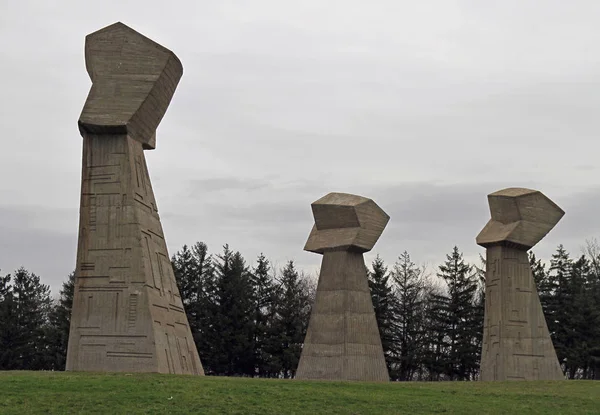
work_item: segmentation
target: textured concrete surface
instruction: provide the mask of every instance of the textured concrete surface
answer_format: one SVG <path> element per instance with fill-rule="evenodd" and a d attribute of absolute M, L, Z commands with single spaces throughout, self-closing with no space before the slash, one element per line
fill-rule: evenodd
<path fill-rule="evenodd" d="M 117 23 L 88 36 L 86 40 L 86 62 L 93 84 L 79 121 L 80 131 L 83 137 L 83 159 L 79 233 L 74 300 L 67 358 L 67 371 L 154 372 L 203 375 L 203 369 L 192 336 L 173 273 L 143 151 L 154 147 L 155 129 L 166 110 L 182 72 L 178 59 L 172 53 L 122 24 Z M 150 107 L 145 104 L 152 100 L 153 93 L 161 96 Z M 165 72 L 172 71 L 172 62 L 176 62 L 179 69 L 167 76 Z"/>
<path fill-rule="evenodd" d="M 373 247 L 389 220 L 389 216 L 371 200 L 363 197 L 340 193 L 330 193 L 312 204 L 315 225 L 310 234 L 305 250 L 323 254 L 316 296 L 296 376 L 297 379 L 357 380 L 368 381 L 388 381 L 389 378 L 367 280 L 367 272 L 362 255 Z"/>
<path fill-rule="evenodd" d="M 486 296 L 480 380 L 484 381 L 505 380 L 557 380 L 564 379 L 545 320 L 530 266 L 527 251 L 543 238 L 565 214 L 560 208 L 539 191 L 517 188 L 509 188 L 488 195 L 491 219 L 478 236 L 477 243 L 486 248 Z"/>
<path fill-rule="evenodd" d="M 82 133 L 103 134 L 125 134 L 142 143 L 145 149 L 154 149 L 156 144 L 155 132 L 166 111 L 183 72 L 182 65 L 174 53 L 119 22 L 86 36 L 85 49 L 86 69 L 93 83 L 79 119 L 79 126 Z"/>

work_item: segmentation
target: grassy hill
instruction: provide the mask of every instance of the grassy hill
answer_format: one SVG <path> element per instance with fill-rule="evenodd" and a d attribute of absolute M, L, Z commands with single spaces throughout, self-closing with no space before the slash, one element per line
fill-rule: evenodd
<path fill-rule="evenodd" d="M 94 414 L 174 414 L 179 413 L 212 414 L 428 414 L 438 413 L 459 414 L 600 414 L 600 382 L 584 381 L 487 383 L 481 382 L 393 383 L 318 382 L 144 374 L 96 374 L 45 372 L 0 372 L 0 414 Z"/>

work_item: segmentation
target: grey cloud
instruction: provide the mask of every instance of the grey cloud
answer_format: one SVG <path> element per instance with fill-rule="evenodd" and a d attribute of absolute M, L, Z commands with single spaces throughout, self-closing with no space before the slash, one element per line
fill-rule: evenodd
<path fill-rule="evenodd" d="M 326 2 L 311 0 L 301 2 L 257 1 L 250 4 L 223 2 L 183 2 L 172 8 L 159 1 L 50 2 L 25 0 L 6 3 L 0 16 L 0 54 L 3 63 L 0 84 L 7 99 L 0 102 L 0 126 L 4 132 L 0 160 L 0 193 L 5 197 L 0 204 L 0 267 L 15 268 L 19 263 L 59 282 L 73 267 L 79 203 L 81 140 L 75 124 L 90 86 L 83 55 L 84 35 L 119 20 L 173 50 L 182 60 L 185 74 L 158 132 L 158 149 L 146 155 L 171 253 L 196 239 L 205 240 L 214 252 L 227 242 L 250 259 L 262 251 L 279 263 L 294 258 L 300 268 L 315 269 L 321 257 L 301 251 L 312 224 L 310 203 L 330 191 L 358 193 L 372 198 L 393 217 L 371 256 L 379 252 L 389 262 L 406 248 L 417 262 L 439 263 L 455 243 L 474 261 L 480 251 L 473 239 L 488 218 L 485 194 L 506 186 L 524 186 L 542 190 L 568 212 L 566 216 L 534 250 L 547 258 L 561 241 L 572 251 L 600 230 L 594 225 L 598 168 L 597 154 L 599 62 L 593 52 L 600 38 L 597 22 L 599 3 L 549 1 L 541 8 L 533 2 L 509 1 L 490 3 L 440 1 L 436 3 L 383 1 L 370 4 L 356 0 Z M 37 260 L 18 255 L 34 245 Z"/>
<path fill-rule="evenodd" d="M 41 208 L 33 209 L 26 207 L 14 207 L 10 208 L 0 207 L 0 268 L 3 274 L 12 272 L 22 266 L 40 276 L 43 283 L 50 285 L 53 294 L 57 294 L 67 275 L 74 270 L 75 266 L 77 235 L 77 215 L 75 210 L 75 219 L 71 218 L 73 212 Z M 72 226 L 66 226 L 70 221 Z"/>
<path fill-rule="evenodd" d="M 244 190 L 251 191 L 267 187 L 268 185 L 265 181 L 242 179 L 231 177 L 223 177 L 219 178 L 194 179 L 190 181 L 190 187 L 192 188 L 191 195 L 204 194 L 205 192 L 226 191 L 243 189 Z"/>

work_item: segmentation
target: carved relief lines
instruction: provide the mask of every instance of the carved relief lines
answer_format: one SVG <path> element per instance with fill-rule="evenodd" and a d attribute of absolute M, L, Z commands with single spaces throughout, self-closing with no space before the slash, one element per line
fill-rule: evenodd
<path fill-rule="evenodd" d="M 89 184 L 88 190 L 90 194 L 101 194 L 105 195 L 114 194 L 120 194 L 122 193 L 120 177 L 120 166 L 89 166 L 87 169 L 87 180 Z"/>
<path fill-rule="evenodd" d="M 142 165 L 143 155 L 137 154 L 133 157 L 135 158 L 133 169 L 135 172 L 135 180 L 133 184 L 136 189 L 132 189 L 134 194 L 134 198 L 138 203 L 146 208 L 147 213 L 152 214 L 153 212 L 152 207 L 146 199 L 147 193 L 146 184 L 146 180 L 145 175 L 142 169 Z M 133 143 L 134 146 L 136 146 L 134 152 L 141 153 L 141 146 L 138 150 L 138 143 Z"/>
<path fill-rule="evenodd" d="M 96 203 L 97 203 L 96 197 L 94 194 L 93 196 L 89 196 L 89 215 L 88 220 L 89 230 L 92 231 L 96 231 L 97 219 L 97 207 Z"/>
<path fill-rule="evenodd" d="M 128 331 L 135 331 L 137 320 L 138 294 L 130 294 L 129 299 L 129 305 L 127 319 L 127 327 Z"/>
<path fill-rule="evenodd" d="M 102 333 L 110 332 L 116 329 L 116 324 L 110 324 L 118 314 L 118 308 L 119 294 L 123 290 L 102 286 L 87 286 L 78 290 L 85 296 L 87 292 L 86 317 L 85 326 L 79 326 L 78 329 L 102 329 Z"/>
<path fill-rule="evenodd" d="M 176 304 L 169 303 L 169 310 L 172 311 L 176 312 L 177 314 L 169 316 L 171 317 L 170 321 L 172 321 L 176 324 L 181 324 L 187 327 L 187 324 L 185 324 L 181 323 L 182 320 L 187 322 L 187 317 L 185 313 L 185 310 L 180 306 Z"/>
<path fill-rule="evenodd" d="M 143 231 L 142 231 L 145 247 L 147 260 L 147 264 L 149 268 L 155 288 L 161 292 L 162 286 L 160 282 L 159 277 L 155 271 L 155 267 L 153 259 L 154 255 L 152 255 L 152 250 L 150 246 L 151 235 Z M 162 295 L 162 291 L 160 294 Z"/>
<path fill-rule="evenodd" d="M 137 202 L 138 206 L 144 213 L 144 214 L 151 215 L 152 213 L 152 207 L 146 203 L 143 199 L 143 196 L 136 192 L 135 191 L 134 197 L 134 201 Z M 147 221 L 147 218 L 141 218 L 140 223 L 144 223 L 144 221 Z"/>
<path fill-rule="evenodd" d="M 95 270 L 95 266 L 94 262 L 82 262 L 80 267 L 80 271 L 83 272 L 90 272 Z"/>
<path fill-rule="evenodd" d="M 176 339 L 175 328 L 173 324 L 167 323 L 166 326 L 167 326 L 167 330 L 173 334 L 170 338 L 166 333 L 169 354 L 171 361 L 171 365 L 173 372 L 173 373 L 180 374 L 182 373 L 181 368 L 181 366 L 178 366 L 175 361 L 173 357 L 173 350 L 177 348 L 176 347 L 173 343 L 173 339 Z"/>
<path fill-rule="evenodd" d="M 159 239 L 160 240 L 164 240 L 164 236 L 161 233 L 154 230 L 150 228 L 148 228 L 144 230 L 153 235 Z M 151 219 L 154 223 L 155 219 L 152 217 L 150 217 L 150 221 Z"/>
<path fill-rule="evenodd" d="M 151 206 L 153 210 L 153 213 L 157 213 L 158 211 L 152 187 L 148 169 L 145 157 L 142 155 L 140 163 L 142 168 L 143 168 L 142 172 L 145 178 L 145 188 L 146 200 Z"/>
<path fill-rule="evenodd" d="M 165 348 L 165 353 L 169 371 L 169 373 L 174 373 L 172 362 L 172 356 L 170 356 L 170 348 L 169 336 L 167 332 L 165 332 L 166 340 L 166 344 L 167 348 Z"/>
<path fill-rule="evenodd" d="M 196 360 L 194 357 L 195 351 L 196 353 L 195 344 L 191 345 L 190 342 L 187 337 L 184 337 L 184 341 L 186 345 L 188 352 L 188 356 L 190 356 L 190 359 L 192 364 L 193 374 L 200 374 L 200 372 L 196 364 Z M 194 349 L 191 348 L 194 347 Z"/>
<path fill-rule="evenodd" d="M 92 303 L 93 299 L 93 295 L 88 295 L 87 298 L 86 317 L 86 321 L 88 328 L 89 326 L 89 325 L 91 314 Z"/>
<path fill-rule="evenodd" d="M 107 357 L 115 357 L 136 358 L 153 358 L 153 353 L 135 352 L 129 352 L 111 351 L 107 351 L 106 353 Z"/>
<path fill-rule="evenodd" d="M 109 284 L 124 284 L 130 280 L 131 270 L 132 248 L 124 248 L 118 258 L 108 266 Z"/>
<path fill-rule="evenodd" d="M 135 160 L 135 165 L 137 181 L 137 185 L 139 189 L 143 191 L 146 196 L 148 195 L 147 185 L 146 181 L 147 177 L 145 170 L 145 160 L 143 153 L 136 155 Z M 143 199 L 145 198 L 142 195 L 139 196 Z"/>
<path fill-rule="evenodd" d="M 179 292 L 174 285 L 174 277 L 172 271 L 172 266 L 168 258 L 165 254 L 161 252 L 157 252 L 157 258 L 158 266 L 160 271 L 161 281 L 163 284 L 163 291 L 166 286 L 169 293 L 170 301 L 173 302 L 174 300 L 173 296 L 175 292 Z"/>
<path fill-rule="evenodd" d="M 176 343 L 177 351 L 180 361 L 180 366 L 182 370 L 182 373 L 188 372 L 188 370 L 186 362 L 186 357 L 183 355 L 182 350 L 180 344 L 179 337 L 176 336 L 175 339 Z"/>
<path fill-rule="evenodd" d="M 527 318 L 522 311 L 522 299 L 523 295 L 519 290 L 520 282 L 522 279 L 521 273 L 523 270 L 521 265 L 514 259 L 506 260 L 507 264 L 507 287 L 506 287 L 508 298 L 507 304 L 510 309 L 510 313 L 508 316 L 508 322 L 515 323 L 527 324 Z"/>
<path fill-rule="evenodd" d="M 77 277 L 84 279 L 86 287 L 95 284 L 103 284 L 107 282 L 107 279 L 110 279 L 110 271 L 109 264 L 122 262 L 122 248 L 89 248 L 83 253 L 85 260 L 81 262 L 80 269 L 80 275 Z M 82 287 L 84 284 L 80 284 Z"/>
<path fill-rule="evenodd" d="M 162 263 L 160 253 L 156 252 L 157 265 L 159 273 L 161 295 L 164 295 L 164 286 L 165 288 L 164 279 L 164 275 Z"/>
<path fill-rule="evenodd" d="M 119 300 L 119 291 L 118 293 L 117 291 L 115 300 L 114 317 L 114 331 L 116 332 L 120 330 L 118 330 L 118 326 L 119 318 L 118 320 L 119 314 L 119 305 L 120 307 Z"/>

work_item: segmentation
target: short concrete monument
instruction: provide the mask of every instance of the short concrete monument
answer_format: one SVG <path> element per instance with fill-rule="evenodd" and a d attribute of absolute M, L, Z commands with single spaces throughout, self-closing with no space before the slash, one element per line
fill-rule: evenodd
<path fill-rule="evenodd" d="M 389 377 L 385 361 L 379 332 L 368 285 L 367 272 L 362 253 L 370 251 L 380 236 L 390 218 L 374 201 L 363 197 L 341 193 L 331 193 L 311 204 L 315 223 L 304 249 L 323 255 L 316 297 L 296 375 L 297 379 L 357 380 L 368 381 L 388 381 Z"/>
<path fill-rule="evenodd" d="M 557 380 L 564 379 L 545 320 L 528 259 L 527 251 L 543 238 L 562 218 L 565 212 L 539 191 L 520 188 L 509 188 L 487 195 L 491 213 L 491 219 L 477 237 L 477 243 L 486 248 L 486 289 L 484 327 L 480 377 L 481 381 L 508 380 Z"/>
<path fill-rule="evenodd" d="M 86 66 L 93 83 L 79 120 L 79 127 L 83 140 L 82 186 L 75 289 L 66 368 L 73 371 L 153 372 L 203 375 L 203 369 L 195 346 L 172 270 L 143 151 L 155 148 L 157 127 L 164 115 L 183 72 L 182 64 L 173 53 L 121 23 L 117 23 L 86 36 L 85 48 Z"/>

